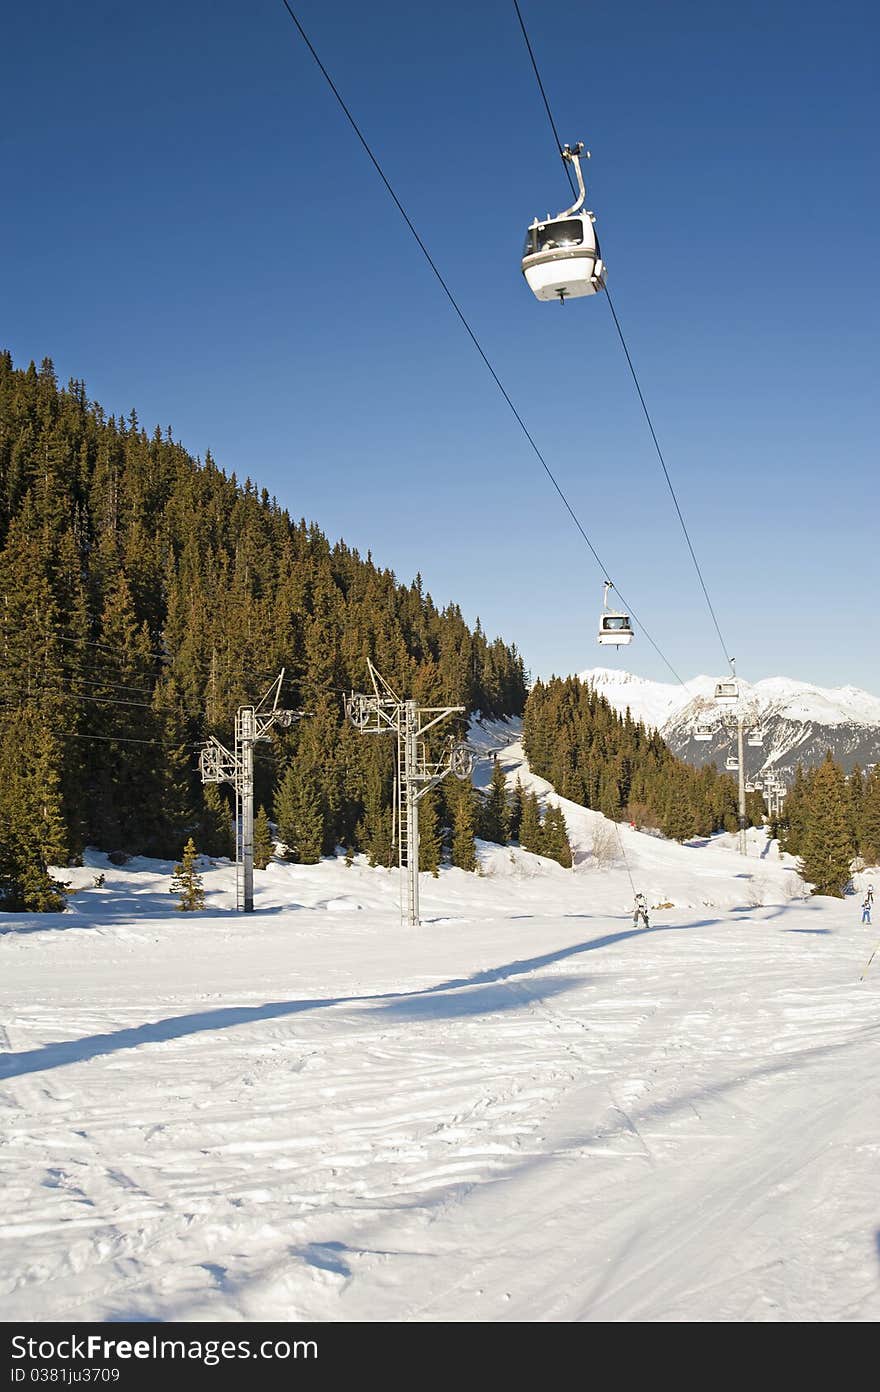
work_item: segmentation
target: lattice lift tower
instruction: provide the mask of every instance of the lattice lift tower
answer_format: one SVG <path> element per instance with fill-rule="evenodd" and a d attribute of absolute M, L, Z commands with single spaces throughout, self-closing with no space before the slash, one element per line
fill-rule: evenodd
<path fill-rule="evenodd" d="M 419 853 L 418 804 L 430 789 L 438 785 L 450 773 L 462 780 L 470 779 L 473 763 L 473 750 L 450 735 L 439 761 L 428 760 L 425 734 L 450 717 L 465 712 L 464 706 L 428 707 L 399 697 L 368 658 L 368 667 L 373 689 L 373 694 L 353 693 L 346 699 L 346 714 L 353 725 L 363 733 L 397 735 L 396 814 L 398 837 L 398 855 L 401 878 L 401 917 L 412 926 L 419 926 Z"/>
<path fill-rule="evenodd" d="M 229 783 L 235 791 L 236 874 L 236 909 L 241 912 L 252 912 L 254 907 L 254 746 L 256 742 L 269 739 L 273 727 L 288 728 L 306 712 L 278 708 L 278 703 L 285 672 L 284 668 L 257 705 L 240 705 L 236 713 L 234 751 L 230 751 L 213 735 L 200 753 L 199 764 L 202 783 Z"/>

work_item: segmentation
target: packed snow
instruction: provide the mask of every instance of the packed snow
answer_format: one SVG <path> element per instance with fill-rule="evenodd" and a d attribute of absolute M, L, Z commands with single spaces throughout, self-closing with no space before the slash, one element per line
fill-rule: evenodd
<path fill-rule="evenodd" d="M 576 854 L 572 872 L 516 849 L 480 845 L 481 873 L 422 876 L 423 927 L 400 925 L 397 872 L 331 859 L 310 867 L 276 863 L 257 875 L 256 913 L 235 915 L 233 867 L 205 862 L 206 911 L 182 916 L 169 893 L 170 865 L 138 859 L 116 869 L 97 851 L 73 871 L 69 912 L 0 919 L 2 1038 L 0 1109 L 5 1206 L 0 1224 L 0 1317 L 10 1320 L 865 1321 L 880 1317 L 877 1123 L 880 962 L 859 981 L 877 931 L 860 926 L 857 900 L 808 899 L 788 859 L 756 832 L 743 858 L 729 836 L 679 847 L 563 802 Z M 515 728 L 484 726 L 482 744 L 546 801 L 556 795 L 524 765 Z M 649 931 L 631 927 L 633 885 L 652 905 Z"/>

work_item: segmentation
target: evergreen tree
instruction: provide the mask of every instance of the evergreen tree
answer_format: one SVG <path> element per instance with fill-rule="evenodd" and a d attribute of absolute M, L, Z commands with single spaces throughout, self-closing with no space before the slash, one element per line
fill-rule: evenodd
<path fill-rule="evenodd" d="M 860 813 L 860 822 L 858 832 L 858 841 L 860 853 L 868 865 L 880 865 L 880 765 L 875 765 L 866 778 Z"/>
<path fill-rule="evenodd" d="M 519 842 L 521 837 L 521 826 L 523 814 L 525 795 L 520 778 L 517 777 L 510 809 L 508 832 L 509 841 Z"/>
<path fill-rule="evenodd" d="M 476 811 L 473 788 L 469 779 L 461 782 L 454 780 L 448 797 L 452 819 L 452 834 L 451 861 L 452 865 L 467 871 L 475 871 L 477 863 L 474 839 L 476 827 Z"/>
<path fill-rule="evenodd" d="M 493 762 L 491 778 L 480 821 L 480 834 L 483 839 L 502 845 L 507 844 L 511 819 L 507 795 L 505 774 L 497 757 Z"/>
<path fill-rule="evenodd" d="M 571 868 L 573 860 L 565 819 L 561 807 L 551 804 L 546 810 L 542 832 L 543 854 L 556 861 L 565 868 Z"/>
<path fill-rule="evenodd" d="M 843 771 L 829 755 L 825 762 L 816 770 L 812 785 L 809 809 L 809 820 L 801 862 L 801 873 L 806 881 L 814 885 L 814 893 L 842 897 L 850 877 L 850 865 L 853 858 L 853 845 L 849 819 L 848 795 Z"/>
<path fill-rule="evenodd" d="M 59 769 L 60 755 L 55 739 L 34 713 L 26 709 L 0 726 L 0 903 L 6 911 L 52 912 L 64 909 L 63 885 L 50 875 L 48 865 L 62 863 L 66 860 L 66 828 L 60 809 Z"/>
<path fill-rule="evenodd" d="M 280 841 L 286 845 L 288 859 L 303 864 L 312 864 L 320 862 L 324 837 L 324 819 L 319 787 L 313 776 L 290 762 L 276 791 L 274 807 L 274 815 Z"/>
<path fill-rule="evenodd" d="M 198 837 L 205 854 L 212 857 L 233 857 L 235 849 L 230 811 L 217 784 L 210 783 L 204 786 L 202 798 L 202 806 L 198 821 Z"/>
<path fill-rule="evenodd" d="M 254 826 L 254 865 L 256 869 L 262 870 L 266 869 L 272 859 L 274 852 L 274 841 L 268 817 L 265 809 L 261 804 Z"/>
<path fill-rule="evenodd" d="M 369 771 L 363 795 L 363 815 L 357 825 L 355 835 L 357 846 L 366 852 L 370 866 L 382 866 L 389 867 L 396 861 L 396 847 L 394 841 L 394 815 L 391 803 L 391 795 L 381 770 L 374 766 Z"/>
<path fill-rule="evenodd" d="M 171 888 L 171 892 L 179 895 L 178 908 L 184 912 L 195 911 L 204 908 L 205 896 L 202 880 L 197 868 L 198 852 L 191 836 L 185 845 L 181 862 L 175 865 Z"/>
<path fill-rule="evenodd" d="M 156 717 L 156 733 L 165 741 L 159 758 L 156 762 L 155 793 L 157 801 L 154 835 L 144 848 L 161 857 L 171 854 L 187 828 L 193 826 L 196 815 L 194 792 L 194 759 L 181 693 L 176 678 L 158 681 L 153 698 L 153 711 Z"/>
<path fill-rule="evenodd" d="M 662 828 L 664 835 L 671 839 L 684 842 L 694 834 L 694 817 L 681 787 L 671 786 L 668 793 L 663 815 Z"/>
<path fill-rule="evenodd" d="M 442 838 L 436 790 L 432 789 L 423 796 L 419 802 L 419 871 L 429 871 L 436 878 L 438 877 L 441 857 Z"/>
<path fill-rule="evenodd" d="M 523 794 L 522 805 L 522 813 L 519 838 L 521 847 L 525 850 L 538 854 L 543 854 L 543 840 L 540 808 L 537 796 L 533 791 Z"/>

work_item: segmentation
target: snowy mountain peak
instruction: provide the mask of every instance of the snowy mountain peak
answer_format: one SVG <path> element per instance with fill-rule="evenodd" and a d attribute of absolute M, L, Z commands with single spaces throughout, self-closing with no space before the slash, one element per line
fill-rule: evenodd
<path fill-rule="evenodd" d="M 849 769 L 852 765 L 880 762 L 880 698 L 851 685 L 829 688 L 776 675 L 751 684 L 740 680 L 740 688 L 753 723 L 764 733 L 764 749 L 756 761 L 763 767 L 771 766 L 778 772 L 792 771 L 798 761 L 808 765 L 820 761 L 828 748 Z M 723 715 L 713 700 L 716 678 L 702 674 L 681 685 L 652 681 L 627 672 L 596 667 L 577 674 L 580 680 L 590 683 L 622 715 L 628 707 L 633 717 L 661 733 L 674 752 L 695 763 L 715 761 L 731 751 L 732 739 L 723 722 Z M 711 723 L 717 729 L 712 741 L 696 743 L 692 737 L 698 724 Z"/>

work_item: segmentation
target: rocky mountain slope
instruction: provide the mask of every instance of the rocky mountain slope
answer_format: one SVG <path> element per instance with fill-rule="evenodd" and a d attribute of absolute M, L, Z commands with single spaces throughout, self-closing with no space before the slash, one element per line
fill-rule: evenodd
<path fill-rule="evenodd" d="M 746 750 L 746 766 L 749 776 L 772 770 L 788 784 L 799 762 L 807 766 L 820 762 L 828 749 L 847 770 L 858 764 L 862 767 L 880 761 L 880 698 L 855 687 L 826 688 L 782 677 L 771 677 L 752 684 L 740 682 L 750 725 L 763 735 L 763 748 L 751 747 Z M 647 680 L 632 674 L 605 668 L 595 668 L 579 673 L 580 678 L 593 684 L 617 711 L 624 712 L 628 706 L 632 715 L 660 732 L 674 753 L 697 765 L 712 761 L 720 764 L 728 754 L 735 752 L 736 734 L 730 715 L 715 705 L 713 695 L 716 678 L 702 675 L 681 686 Z M 697 741 L 693 736 L 700 725 L 709 725 L 714 733 L 709 741 Z"/>

